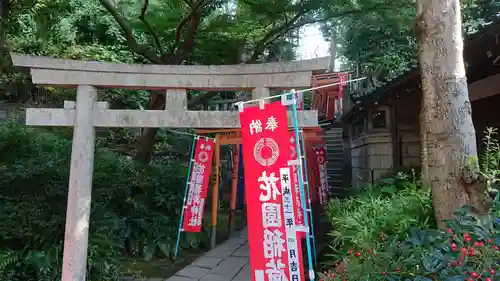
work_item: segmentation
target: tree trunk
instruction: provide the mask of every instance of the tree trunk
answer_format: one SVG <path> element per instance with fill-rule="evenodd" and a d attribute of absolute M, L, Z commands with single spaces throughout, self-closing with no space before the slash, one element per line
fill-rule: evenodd
<path fill-rule="evenodd" d="M 5 73 L 11 64 L 10 61 L 10 57 L 8 48 L 6 40 L 7 38 L 7 34 L 9 11 L 9 0 L 0 0 L 0 73 Z"/>
<path fill-rule="evenodd" d="M 142 163 L 146 164 L 150 162 L 153 152 L 157 133 L 159 128 L 144 128 L 141 135 L 137 141 L 135 154 L 134 159 Z M 152 92 L 151 95 L 148 106 L 148 110 L 165 110 L 165 95 L 161 93 L 157 92 Z"/>
<path fill-rule="evenodd" d="M 421 185 L 424 190 L 429 190 L 430 188 L 429 165 L 428 152 L 427 133 L 426 128 L 429 126 L 428 121 L 432 118 L 429 118 L 428 109 L 426 105 L 427 104 L 426 99 L 422 98 L 421 106 L 421 110 L 419 118 L 420 126 L 420 145 L 421 167 Z"/>
<path fill-rule="evenodd" d="M 422 133 L 428 145 L 422 144 L 423 149 L 427 148 L 428 172 L 434 207 L 439 228 L 445 227 L 441 220 L 452 218 L 454 212 L 463 205 L 470 203 L 469 191 L 462 182 L 462 175 L 469 156 L 477 155 L 476 139 L 471 113 L 471 104 L 469 100 L 466 75 L 463 58 L 463 45 L 461 16 L 459 0 L 417 0 L 417 34 L 422 81 L 423 109 L 428 110 L 423 116 L 427 119 L 421 125 Z"/>

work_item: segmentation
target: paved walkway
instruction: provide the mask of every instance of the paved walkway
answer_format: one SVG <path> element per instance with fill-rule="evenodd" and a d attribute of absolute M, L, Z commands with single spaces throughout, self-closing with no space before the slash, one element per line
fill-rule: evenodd
<path fill-rule="evenodd" d="M 167 280 L 168 281 L 251 281 L 249 262 L 249 252 L 247 236 L 247 229 L 236 233 L 230 239 L 211 250 L 186 267 L 181 270 Z"/>

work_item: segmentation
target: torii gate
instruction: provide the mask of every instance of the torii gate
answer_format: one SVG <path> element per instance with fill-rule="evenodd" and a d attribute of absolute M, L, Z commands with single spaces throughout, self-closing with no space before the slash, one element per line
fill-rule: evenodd
<path fill-rule="evenodd" d="M 40 85 L 77 88 L 76 102 L 66 101 L 63 109 L 38 108 L 28 108 L 26 114 L 26 124 L 34 126 L 74 126 L 70 170 L 63 259 L 62 281 L 86 281 L 87 250 L 95 140 L 95 127 L 156 127 L 211 128 L 240 128 L 238 111 L 188 111 L 186 89 L 209 90 L 225 90 L 252 91 L 252 99 L 269 96 L 270 90 L 293 89 L 306 88 L 310 86 L 313 71 L 327 70 L 329 57 L 302 61 L 244 65 L 208 66 L 133 65 L 88 61 L 66 60 L 11 54 L 14 66 L 31 68 L 32 83 Z M 121 88 L 138 88 L 152 90 L 166 90 L 166 110 L 109 110 L 107 102 L 98 102 L 98 87 Z M 299 126 L 305 128 L 318 126 L 317 114 L 315 110 L 298 112 Z"/>

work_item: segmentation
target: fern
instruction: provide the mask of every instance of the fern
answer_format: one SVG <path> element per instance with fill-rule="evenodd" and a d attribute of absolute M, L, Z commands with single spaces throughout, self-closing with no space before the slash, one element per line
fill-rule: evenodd
<path fill-rule="evenodd" d="M 484 152 L 479 155 L 480 168 L 480 172 L 487 180 L 487 184 L 488 190 L 492 190 L 492 185 L 500 181 L 500 146 L 498 130 L 497 128 L 487 127 L 484 133 L 483 142 L 485 147 Z"/>

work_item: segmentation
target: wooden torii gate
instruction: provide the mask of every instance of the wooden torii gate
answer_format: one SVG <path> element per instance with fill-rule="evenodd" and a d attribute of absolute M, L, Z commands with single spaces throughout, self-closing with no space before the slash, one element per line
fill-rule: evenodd
<path fill-rule="evenodd" d="M 63 109 L 45 108 L 28 108 L 26 114 L 26 124 L 33 126 L 74 126 L 70 170 L 63 260 L 62 281 L 86 281 L 87 252 L 95 139 L 95 127 L 155 127 L 200 128 L 240 128 L 238 111 L 191 111 L 187 109 L 186 89 L 207 90 L 226 90 L 251 91 L 253 99 L 269 96 L 270 90 L 295 89 L 308 88 L 314 71 L 327 69 L 329 57 L 303 61 L 246 65 L 202 66 L 133 65 L 87 61 L 65 60 L 11 54 L 14 66 L 31 68 L 32 83 L 40 85 L 77 88 L 76 102 L 66 101 Z M 135 88 L 166 91 L 166 110 L 110 110 L 106 102 L 98 102 L 98 87 L 119 88 Z M 299 127 L 316 127 L 318 123 L 316 111 L 301 111 L 298 115 Z"/>

